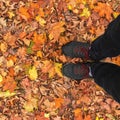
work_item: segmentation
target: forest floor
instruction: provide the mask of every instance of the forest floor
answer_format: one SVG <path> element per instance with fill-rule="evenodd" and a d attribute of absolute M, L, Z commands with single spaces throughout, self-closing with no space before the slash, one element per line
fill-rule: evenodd
<path fill-rule="evenodd" d="M 73 40 L 85 42 L 90 42 L 94 41 L 97 37 L 104 33 L 104 31 L 107 27 L 108 24 L 120 14 L 120 0 L 0 0 L 0 120 L 120 120 L 120 105 L 109 95 L 101 88 L 97 85 L 95 83 L 93 79 L 86 79 L 82 80 L 79 84 L 74 80 L 72 80 L 62 75 L 61 70 L 62 64 L 68 62 L 83 62 L 83 60 L 79 58 L 71 59 L 64 56 L 61 52 L 61 47 L 65 44 Z M 108 58 L 102 61 L 111 62 L 115 64 L 120 65 L 120 57 L 118 56 L 114 58 Z"/>

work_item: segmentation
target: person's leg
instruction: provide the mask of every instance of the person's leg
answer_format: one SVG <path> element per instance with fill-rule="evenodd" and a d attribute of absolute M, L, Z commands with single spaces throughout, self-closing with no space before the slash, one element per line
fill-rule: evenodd
<path fill-rule="evenodd" d="M 118 102 L 120 103 L 120 67 L 114 64 L 108 63 L 104 63 L 98 62 L 100 63 L 96 63 L 92 64 L 91 68 L 91 72 L 95 82 L 100 86 L 108 93 Z"/>
<path fill-rule="evenodd" d="M 103 35 L 100 36 L 95 40 L 91 43 L 91 46 L 89 43 L 85 43 L 74 41 L 70 42 L 63 46 L 62 47 L 62 53 L 66 55 L 67 56 L 72 57 L 70 58 L 79 57 L 85 59 L 92 59 L 98 61 L 104 58 L 108 57 L 112 57 L 116 56 L 120 54 L 120 16 L 119 16 L 109 24 L 108 27 Z"/>
<path fill-rule="evenodd" d="M 93 77 L 95 82 L 96 83 L 100 86 L 116 100 L 116 101 L 120 103 L 120 67 L 114 64 L 108 63 L 97 62 L 95 63 L 78 63 L 76 64 L 70 63 L 63 65 L 62 70 L 63 75 L 75 80 L 77 80 L 79 82 L 83 79 L 84 79 L 88 78 Z"/>
<path fill-rule="evenodd" d="M 120 16 L 119 16 L 109 24 L 107 29 L 106 30 L 104 34 L 99 37 L 94 41 L 92 42 L 90 51 L 89 52 L 90 57 L 95 60 L 100 60 L 107 57 L 112 57 L 116 56 L 120 54 Z"/>

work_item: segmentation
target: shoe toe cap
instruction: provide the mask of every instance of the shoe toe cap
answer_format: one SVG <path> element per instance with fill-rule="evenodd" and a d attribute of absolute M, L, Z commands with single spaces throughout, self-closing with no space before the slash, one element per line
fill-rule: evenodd
<path fill-rule="evenodd" d="M 63 75 L 68 76 L 66 77 L 70 77 L 72 74 L 73 73 L 72 68 L 72 64 L 66 64 L 64 65 L 63 66 L 62 71 Z"/>

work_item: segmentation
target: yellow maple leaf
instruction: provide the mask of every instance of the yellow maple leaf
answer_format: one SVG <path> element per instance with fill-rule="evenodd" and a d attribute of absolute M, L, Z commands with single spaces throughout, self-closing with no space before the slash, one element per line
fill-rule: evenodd
<path fill-rule="evenodd" d="M 84 8 L 82 13 L 79 15 L 82 16 L 89 17 L 91 13 L 90 12 L 88 8 Z"/>
<path fill-rule="evenodd" d="M 117 18 L 120 14 L 120 12 L 113 12 L 114 19 L 115 18 Z"/>
<path fill-rule="evenodd" d="M 36 21 L 39 22 L 40 25 L 43 26 L 47 23 L 46 22 L 39 14 L 37 17 L 36 15 Z"/>
<path fill-rule="evenodd" d="M 37 57 L 43 58 L 41 57 L 43 56 L 41 51 L 37 51 Z"/>
<path fill-rule="evenodd" d="M 3 78 L 1 74 L 0 76 L 0 82 L 4 81 L 3 80 Z"/>
<path fill-rule="evenodd" d="M 10 19 L 14 17 L 16 15 L 11 11 L 9 11 L 8 14 Z"/>
<path fill-rule="evenodd" d="M 24 109 L 28 112 L 30 112 L 35 111 L 33 110 L 38 108 L 38 100 L 35 98 L 30 98 L 29 100 L 24 103 Z"/>
<path fill-rule="evenodd" d="M 29 71 L 29 76 L 31 80 L 36 80 L 38 76 L 37 69 L 36 70 L 35 66 L 34 66 L 30 68 Z"/>
<path fill-rule="evenodd" d="M 11 92 L 8 90 L 4 92 L 0 91 L 0 97 L 10 97 L 15 95 L 16 93 L 15 92 Z"/>
<path fill-rule="evenodd" d="M 56 63 L 54 64 L 55 66 L 55 71 L 60 77 L 64 77 L 63 76 L 61 71 L 62 65 L 61 63 Z"/>
<path fill-rule="evenodd" d="M 97 115 L 95 120 L 105 120 L 103 118 L 99 118 Z"/>

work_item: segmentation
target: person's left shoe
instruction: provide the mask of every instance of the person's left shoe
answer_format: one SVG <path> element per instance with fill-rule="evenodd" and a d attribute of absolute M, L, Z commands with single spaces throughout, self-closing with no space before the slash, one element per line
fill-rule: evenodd
<path fill-rule="evenodd" d="M 72 79 L 79 80 L 87 78 L 90 78 L 91 77 L 89 73 L 90 73 L 90 63 L 79 63 L 75 64 L 73 63 L 70 63 L 63 65 L 62 70 L 63 75 L 68 77 Z"/>
<path fill-rule="evenodd" d="M 89 53 L 90 45 L 89 43 L 85 43 L 76 41 L 71 41 L 73 42 L 70 42 L 62 46 L 62 52 L 63 54 L 72 58 L 79 58 L 86 59 L 86 60 L 90 59 Z"/>

